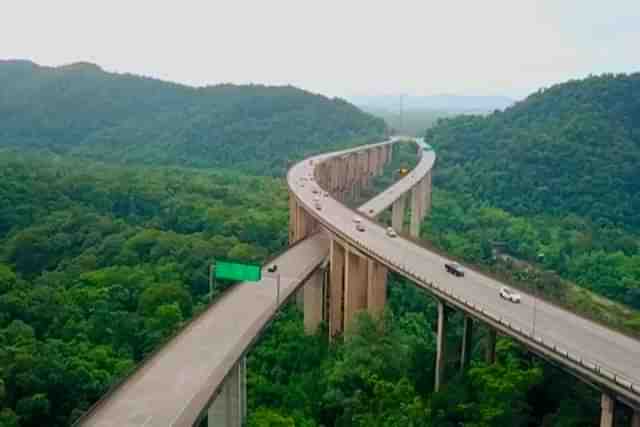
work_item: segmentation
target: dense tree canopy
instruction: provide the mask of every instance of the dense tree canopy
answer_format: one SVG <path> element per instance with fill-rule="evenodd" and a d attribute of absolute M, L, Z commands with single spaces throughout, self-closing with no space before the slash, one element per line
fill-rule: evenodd
<path fill-rule="evenodd" d="M 287 202 L 284 182 L 280 179 L 249 177 L 221 170 L 212 172 L 178 169 L 133 168 L 101 165 L 85 161 L 4 154 L 0 160 L 0 425 L 39 426 L 64 426 L 101 396 L 112 383 L 204 306 L 208 292 L 207 264 L 217 256 L 257 262 L 283 247 L 287 238 Z M 220 293 L 228 284 L 220 283 L 215 292 Z"/>
<path fill-rule="evenodd" d="M 427 137 L 437 149 L 439 155 L 435 185 L 460 192 L 466 192 L 516 214 L 540 214 L 563 215 L 569 213 L 590 219 L 597 224 L 640 230 L 640 181 L 637 176 L 640 165 L 640 73 L 628 75 L 604 75 L 560 84 L 538 92 L 502 112 L 496 112 L 488 117 L 466 116 L 443 120 L 427 132 Z"/>
<path fill-rule="evenodd" d="M 364 113 L 345 101 L 317 95 L 289 86 L 280 87 L 223 85 L 195 88 L 132 75 L 107 73 L 94 65 L 82 63 L 58 68 L 41 67 L 26 61 L 0 61 L 0 146 L 16 147 L 23 150 L 28 147 L 59 153 L 68 153 L 96 159 L 132 163 L 233 168 L 249 172 L 270 175 L 281 175 L 290 160 L 300 159 L 308 154 L 368 140 L 384 133 L 384 121 Z"/>

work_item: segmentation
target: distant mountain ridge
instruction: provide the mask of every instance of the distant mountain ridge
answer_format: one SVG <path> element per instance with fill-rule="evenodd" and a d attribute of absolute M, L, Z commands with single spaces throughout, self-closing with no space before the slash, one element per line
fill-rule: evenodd
<path fill-rule="evenodd" d="M 233 167 L 242 171 L 272 175 L 282 175 L 289 161 L 331 148 L 369 141 L 384 134 L 386 128 L 382 120 L 365 113 L 343 100 L 324 97 L 289 86 L 235 85 L 227 84 L 197 88 L 129 74 L 107 73 L 97 65 L 82 62 L 59 67 L 43 67 L 28 61 L 0 61 L 0 147 L 19 149 L 34 149 L 74 155 L 115 162 L 204 167 Z"/>
<path fill-rule="evenodd" d="M 576 215 L 590 219 L 599 225 L 631 228 L 640 232 L 640 73 L 615 75 L 609 74 L 571 81 L 541 90 L 502 112 L 498 112 L 485 117 L 463 116 L 443 120 L 427 131 L 427 137 L 439 153 L 434 183 L 459 192 L 469 192 L 497 206 L 518 214 Z"/>
<path fill-rule="evenodd" d="M 491 112 L 495 110 L 502 110 L 516 102 L 510 98 L 502 96 L 480 96 L 458 95 L 440 94 L 442 95 L 422 96 L 405 96 L 403 100 L 403 108 L 406 110 L 434 110 L 448 112 Z M 346 98 L 357 106 L 378 109 L 384 109 L 394 111 L 398 111 L 400 107 L 400 96 L 377 95 L 373 96 L 355 96 Z"/>

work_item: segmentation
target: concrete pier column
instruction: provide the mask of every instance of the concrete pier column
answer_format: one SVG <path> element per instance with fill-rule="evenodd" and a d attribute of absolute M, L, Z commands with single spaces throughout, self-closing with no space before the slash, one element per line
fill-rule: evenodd
<path fill-rule="evenodd" d="M 376 174 L 377 176 L 381 176 L 383 174 L 383 170 L 385 165 L 384 158 L 384 149 L 383 147 L 379 147 L 376 151 L 377 151 L 377 167 Z"/>
<path fill-rule="evenodd" d="M 323 269 L 319 269 L 312 274 L 303 288 L 304 294 L 304 326 L 306 334 L 314 334 L 318 328 L 323 319 L 324 291 L 324 281 L 325 273 Z"/>
<path fill-rule="evenodd" d="M 425 199 L 424 214 L 425 216 L 430 215 L 431 211 L 432 201 L 432 175 L 431 171 L 426 175 L 425 180 Z"/>
<path fill-rule="evenodd" d="M 473 325 L 473 319 L 469 316 L 465 315 L 463 322 L 464 322 L 463 331 L 461 351 L 460 368 L 463 372 L 469 365 L 471 357 L 472 349 Z"/>
<path fill-rule="evenodd" d="M 420 208 L 421 218 L 423 221 L 427 214 L 427 196 L 429 183 L 426 175 L 421 181 L 421 188 L 422 196 L 420 200 L 421 210 Z"/>
<path fill-rule="evenodd" d="M 399 232 L 403 231 L 404 218 L 405 214 L 405 196 L 403 195 L 393 203 L 392 208 L 392 227 L 395 231 Z"/>
<path fill-rule="evenodd" d="M 409 232 L 412 237 L 418 238 L 419 236 L 421 222 L 420 211 L 420 204 L 421 192 L 420 185 L 415 185 L 411 191 L 411 212 L 410 225 Z"/>
<path fill-rule="evenodd" d="M 296 242 L 297 214 L 298 211 L 297 202 L 292 192 L 290 190 L 289 195 L 289 243 L 290 245 Z"/>
<path fill-rule="evenodd" d="M 307 284 L 305 284 L 298 289 L 295 294 L 295 299 L 296 307 L 301 311 L 304 313 L 304 302 L 305 296 L 304 289 L 306 285 Z"/>
<path fill-rule="evenodd" d="M 495 349 L 496 345 L 496 341 L 497 335 L 495 329 L 489 328 L 488 333 L 486 338 L 485 359 L 486 363 L 491 364 L 495 363 L 496 354 Z"/>
<path fill-rule="evenodd" d="M 330 246 L 330 259 L 329 300 L 329 311 L 328 315 L 329 321 L 329 335 L 330 339 L 337 335 L 343 334 L 343 308 L 344 280 L 346 249 L 333 239 Z"/>
<path fill-rule="evenodd" d="M 378 318 L 383 314 L 386 301 L 387 285 L 388 269 L 383 265 L 374 260 L 369 259 L 368 264 L 367 279 L 368 277 L 367 296 L 367 310 L 372 316 Z"/>
<path fill-rule="evenodd" d="M 614 424 L 615 401 L 612 397 L 605 393 L 603 393 L 601 399 L 601 416 L 600 427 L 613 427 Z"/>
<path fill-rule="evenodd" d="M 347 332 L 352 325 L 355 316 L 358 312 L 367 309 L 367 287 L 368 281 L 367 275 L 368 267 L 366 258 L 358 254 L 352 250 L 348 248 L 346 258 L 344 286 L 344 328 Z"/>
<path fill-rule="evenodd" d="M 634 410 L 632 415 L 631 426 L 632 427 L 640 427 L 640 410 Z"/>
<path fill-rule="evenodd" d="M 435 372 L 435 391 L 439 390 L 444 381 L 446 357 L 446 341 L 447 319 L 447 309 L 443 301 L 438 301 L 438 313 L 437 336 L 437 348 Z"/>
<path fill-rule="evenodd" d="M 208 413 L 208 427 L 242 427 L 246 418 L 246 361 L 244 356 L 232 369 L 225 380 L 219 393 L 209 408 Z"/>

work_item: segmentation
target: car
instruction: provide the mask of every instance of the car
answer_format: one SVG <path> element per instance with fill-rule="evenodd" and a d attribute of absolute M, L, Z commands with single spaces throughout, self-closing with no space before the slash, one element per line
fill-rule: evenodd
<path fill-rule="evenodd" d="M 361 222 L 361 218 L 357 216 L 354 216 L 353 218 L 353 222 L 357 224 L 360 224 Z"/>
<path fill-rule="evenodd" d="M 321 210 L 322 208 L 321 204 L 318 202 L 315 203 L 315 207 L 317 210 Z"/>
<path fill-rule="evenodd" d="M 387 227 L 386 232 L 386 233 L 389 237 L 393 238 L 397 237 L 397 233 L 395 231 L 392 227 Z"/>
<path fill-rule="evenodd" d="M 320 191 L 316 188 L 313 188 L 312 191 L 313 194 L 318 194 L 319 192 Z"/>
<path fill-rule="evenodd" d="M 450 273 L 454 275 L 459 277 L 463 277 L 464 275 L 464 269 L 459 263 L 455 262 L 451 262 L 449 263 L 445 263 L 445 270 Z"/>
<path fill-rule="evenodd" d="M 369 214 L 373 214 L 374 212 L 374 210 L 373 209 L 369 209 L 368 213 L 369 211 Z"/>
<path fill-rule="evenodd" d="M 278 266 L 274 264 L 270 266 L 267 269 L 268 272 L 272 273 L 276 272 L 278 267 L 276 267 Z"/>
<path fill-rule="evenodd" d="M 500 288 L 500 292 L 499 294 L 501 298 L 505 299 L 514 303 L 520 303 L 521 301 L 521 295 L 508 288 L 504 286 Z"/>
<path fill-rule="evenodd" d="M 328 192 L 324 192 L 323 197 L 327 198 L 329 196 Z"/>
<path fill-rule="evenodd" d="M 362 232 L 366 231 L 365 230 L 365 228 L 362 223 L 357 223 L 356 226 L 356 230 Z"/>

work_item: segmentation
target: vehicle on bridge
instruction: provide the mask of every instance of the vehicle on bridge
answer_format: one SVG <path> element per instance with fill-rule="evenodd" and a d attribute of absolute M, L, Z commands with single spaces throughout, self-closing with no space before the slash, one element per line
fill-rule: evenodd
<path fill-rule="evenodd" d="M 356 224 L 356 230 L 360 232 L 364 232 L 365 230 L 365 228 L 363 224 L 359 222 L 359 223 Z"/>
<path fill-rule="evenodd" d="M 520 303 L 521 301 L 521 295 L 513 291 L 508 288 L 503 286 L 500 290 L 500 297 L 504 299 L 508 300 L 514 303 Z"/>
<path fill-rule="evenodd" d="M 392 227 L 387 227 L 386 232 L 386 233 L 389 237 L 393 238 L 397 237 L 397 233 L 395 231 Z"/>
<path fill-rule="evenodd" d="M 449 263 L 445 263 L 445 270 L 450 273 L 454 275 L 459 277 L 463 277 L 465 273 L 464 274 L 464 269 L 459 263 L 455 262 L 451 262 Z"/>

